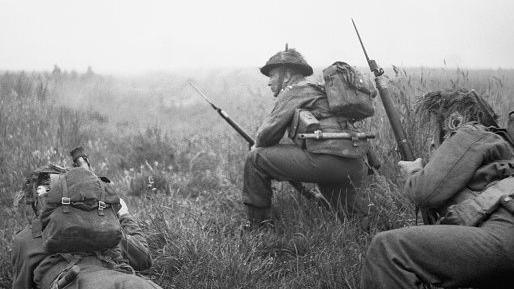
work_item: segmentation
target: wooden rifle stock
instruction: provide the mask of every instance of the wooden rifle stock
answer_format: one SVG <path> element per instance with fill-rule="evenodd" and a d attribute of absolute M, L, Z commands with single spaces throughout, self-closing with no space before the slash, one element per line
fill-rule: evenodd
<path fill-rule="evenodd" d="M 383 76 L 380 75 L 375 77 L 375 80 L 378 91 L 392 129 L 401 155 L 401 159 L 407 161 L 411 161 L 415 160 L 412 150 L 407 140 L 406 135 L 401 124 L 400 116 L 398 111 L 395 106 L 391 98 L 389 91 L 387 87 L 386 80 Z"/>

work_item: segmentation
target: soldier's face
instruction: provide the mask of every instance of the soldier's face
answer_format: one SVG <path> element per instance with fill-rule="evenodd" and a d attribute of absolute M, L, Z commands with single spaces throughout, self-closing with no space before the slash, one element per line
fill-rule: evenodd
<path fill-rule="evenodd" d="M 269 74 L 270 75 L 268 83 L 268 85 L 273 93 L 274 96 L 277 96 L 280 91 L 282 84 L 281 77 L 281 73 L 282 69 L 279 67 L 272 69 Z"/>

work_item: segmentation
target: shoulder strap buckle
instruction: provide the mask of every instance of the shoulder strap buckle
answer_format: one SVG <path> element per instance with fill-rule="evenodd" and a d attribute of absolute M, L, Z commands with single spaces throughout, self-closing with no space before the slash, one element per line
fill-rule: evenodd
<path fill-rule="evenodd" d="M 98 210 L 102 210 L 106 208 L 107 208 L 107 204 L 106 203 L 102 201 L 98 201 Z"/>
<path fill-rule="evenodd" d="M 71 199 L 68 197 L 62 197 L 61 200 L 61 204 L 64 205 L 70 205 L 71 203 Z"/>
<path fill-rule="evenodd" d="M 103 210 L 108 207 L 106 203 L 102 201 L 98 201 L 98 214 L 99 216 L 103 216 L 104 214 Z"/>

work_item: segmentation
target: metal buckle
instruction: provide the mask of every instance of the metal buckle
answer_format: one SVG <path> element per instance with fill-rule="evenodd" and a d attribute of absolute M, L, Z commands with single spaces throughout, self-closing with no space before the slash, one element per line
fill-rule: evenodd
<path fill-rule="evenodd" d="M 359 146 L 358 141 L 359 143 L 359 138 L 356 134 L 352 134 L 352 139 L 351 137 L 352 141 L 353 147 L 357 147 Z"/>
<path fill-rule="evenodd" d="M 71 203 L 71 199 L 68 197 L 62 197 L 61 202 L 62 205 L 70 205 Z"/>
<path fill-rule="evenodd" d="M 102 210 L 106 208 L 107 208 L 107 206 L 105 202 L 101 201 L 99 201 L 98 204 L 98 210 Z"/>
<path fill-rule="evenodd" d="M 323 136 L 323 132 L 320 130 L 316 130 L 315 132 L 314 130 L 315 138 L 319 140 L 320 138 L 321 140 Z"/>

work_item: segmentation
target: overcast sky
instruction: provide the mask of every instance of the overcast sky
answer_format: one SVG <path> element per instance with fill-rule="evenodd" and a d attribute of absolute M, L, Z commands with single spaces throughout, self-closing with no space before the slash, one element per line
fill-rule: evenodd
<path fill-rule="evenodd" d="M 273 54 L 284 48 L 284 43 L 299 50 L 313 66 L 326 66 L 337 60 L 343 60 L 359 67 L 366 64 L 351 23 L 351 17 L 355 19 L 371 57 L 376 59 L 380 65 L 386 67 L 392 64 L 407 66 L 443 66 L 473 68 L 514 68 L 514 0 L 472 0 L 390 1 L 297 0 L 277 1 L 213 0 L 209 1 L 191 0 L 174 1 L 156 0 L 135 1 L 131 0 L 110 1 L 106 0 L 0 0 L 0 70 L 50 70 L 55 63 L 64 69 L 84 71 L 89 64 L 97 72 L 112 73 L 141 72 L 159 70 L 174 70 L 186 67 L 260 67 Z"/>

